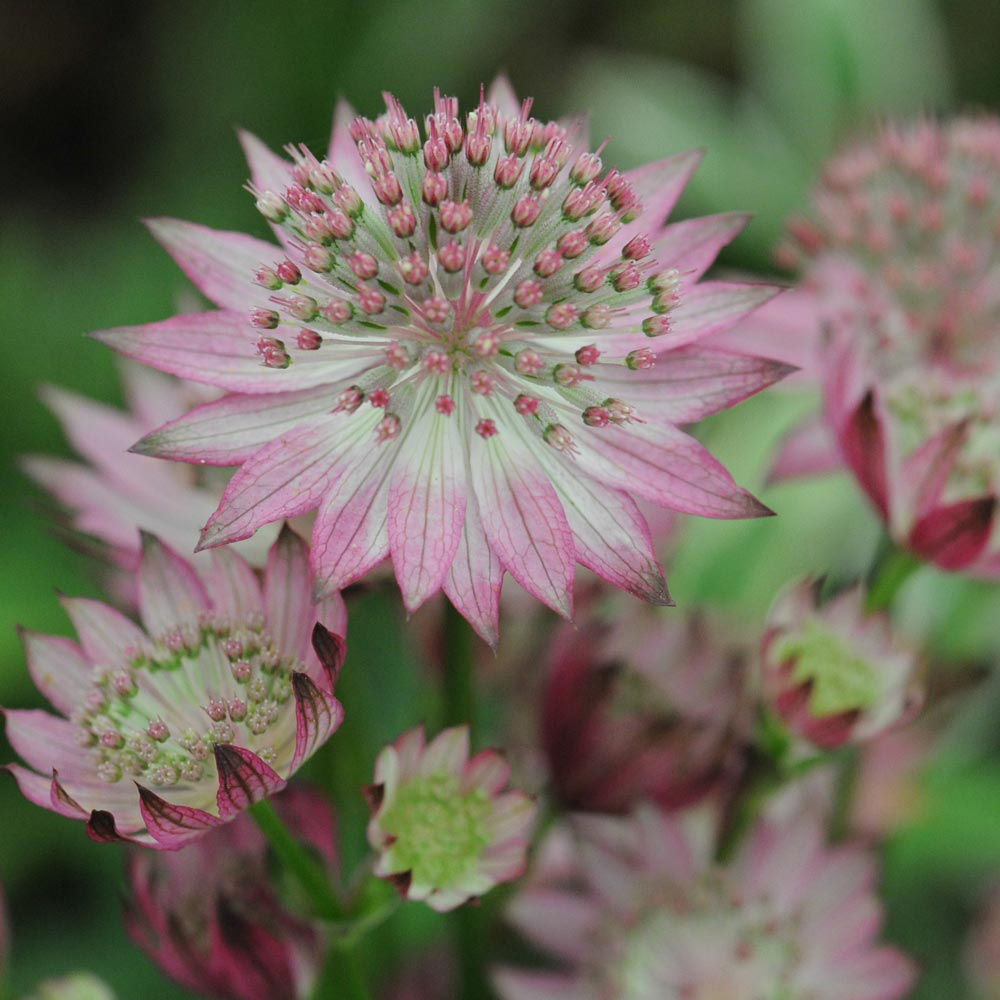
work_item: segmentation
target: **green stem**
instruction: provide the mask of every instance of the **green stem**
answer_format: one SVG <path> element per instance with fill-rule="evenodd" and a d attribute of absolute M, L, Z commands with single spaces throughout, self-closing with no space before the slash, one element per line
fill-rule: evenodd
<path fill-rule="evenodd" d="M 359 952 L 355 945 L 345 946 L 341 943 L 334 941 L 328 952 L 326 960 L 311 994 L 312 1000 L 372 1000 L 372 993 L 368 986 L 364 966 Z"/>
<path fill-rule="evenodd" d="M 322 919 L 330 921 L 342 919 L 345 915 L 344 910 L 334 894 L 323 866 L 303 845 L 296 840 L 281 820 L 268 800 L 264 799 L 251 806 L 248 812 L 270 844 L 281 863 L 296 880 L 309 900 L 317 915 Z"/>
<path fill-rule="evenodd" d="M 450 726 L 468 724 L 472 730 L 475 713 L 475 702 L 473 676 L 473 635 L 469 625 L 450 603 L 446 601 L 443 626 L 443 690 L 444 698 L 443 713 L 445 724 Z"/>
<path fill-rule="evenodd" d="M 922 564 L 917 557 L 902 549 L 891 547 L 877 563 L 870 579 L 865 604 L 865 610 L 870 613 L 883 610 L 890 606 L 904 583 Z"/>

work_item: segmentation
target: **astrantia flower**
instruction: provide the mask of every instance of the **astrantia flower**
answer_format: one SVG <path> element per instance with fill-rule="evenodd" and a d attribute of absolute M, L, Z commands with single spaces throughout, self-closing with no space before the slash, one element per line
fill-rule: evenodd
<path fill-rule="evenodd" d="M 272 224 L 281 246 L 166 219 L 150 226 L 195 284 L 222 310 L 98 334 L 98 338 L 137 360 L 232 392 L 151 434 L 136 447 L 145 454 L 212 465 L 241 465 L 201 538 L 203 548 L 246 538 L 265 523 L 318 509 L 312 549 L 319 594 L 342 588 L 391 555 L 406 605 L 412 611 L 440 588 L 488 641 L 496 641 L 498 593 L 505 570 L 537 598 L 568 617 L 575 562 L 649 601 L 667 601 L 664 581 L 634 497 L 692 514 L 731 519 L 768 513 L 697 442 L 677 429 L 753 394 L 790 371 L 784 364 L 702 346 L 699 342 L 728 328 L 775 294 L 771 286 L 697 280 L 747 220 L 732 214 L 662 226 L 699 157 L 684 153 L 625 174 L 605 169 L 579 126 L 536 121 L 502 84 L 461 121 L 456 100 L 438 95 L 422 129 L 389 94 L 386 113 L 374 121 L 341 113 L 325 160 L 298 146 L 287 163 L 246 136 L 257 206 Z"/>
<path fill-rule="evenodd" d="M 912 964 L 898 951 L 875 943 L 881 911 L 874 893 L 875 872 L 871 857 L 855 846 L 826 847 L 818 824 L 802 820 L 785 829 L 759 822 L 736 858 L 724 867 L 712 862 L 713 838 L 697 812 L 676 821 L 649 808 L 629 820 L 591 818 L 581 824 L 582 842 L 560 864 L 570 866 L 551 882 L 544 875 L 517 896 L 510 913 L 513 924 L 560 966 L 559 971 L 500 971 L 495 982 L 502 1000 L 744 1000 L 779 997 L 783 1000 L 895 1000 L 905 995 L 915 979 Z"/>
<path fill-rule="evenodd" d="M 318 926 L 293 915 L 281 904 L 268 872 L 267 842 L 247 816 L 240 816 L 223 830 L 212 832 L 178 852 L 134 852 L 127 863 L 131 897 L 127 906 L 126 925 L 130 935 L 171 977 L 194 992 L 228 1000 L 291 1000 L 308 995 L 323 956 L 323 938 Z M 333 822 L 328 802 L 312 790 L 293 785 L 273 799 L 277 812 L 302 841 L 319 852 L 328 865 L 333 863 Z"/>
<path fill-rule="evenodd" d="M 812 422 L 793 436 L 778 463 L 783 473 L 821 469 L 824 428 L 838 455 L 853 471 L 896 541 L 945 569 L 989 576 L 1000 576 L 1000 547 L 994 514 L 1000 475 L 1000 180 L 1000 121 L 983 118 L 887 128 L 871 141 L 848 149 L 829 162 L 814 195 L 812 214 L 791 224 L 787 261 L 800 266 L 830 339 L 824 357 L 825 426 Z"/>
<path fill-rule="evenodd" d="M 525 867 L 528 842 L 536 811 L 534 800 L 517 791 L 505 792 L 510 770 L 500 753 L 488 749 L 470 758 L 468 726 L 446 729 L 426 745 L 422 726 L 409 731 L 381 752 L 376 762 L 375 783 L 367 790 L 372 811 L 367 838 L 378 853 L 375 873 L 394 882 L 408 898 L 425 901 L 436 910 L 448 911 L 502 883 L 517 877 Z"/>
<path fill-rule="evenodd" d="M 41 397 L 57 418 L 82 463 L 34 454 L 21 460 L 25 472 L 52 495 L 65 512 L 71 529 L 100 543 L 99 554 L 120 572 L 113 579 L 119 591 L 131 580 L 140 556 L 139 529 L 148 531 L 182 552 L 190 549 L 192 536 L 216 507 L 229 476 L 222 470 L 155 462 L 127 451 L 138 437 L 196 404 L 217 396 L 217 392 L 127 362 L 122 368 L 122 385 L 128 408 L 126 412 L 58 388 L 45 387 Z M 236 548 L 254 567 L 262 567 L 277 531 L 269 528 Z M 194 560 L 195 567 L 211 565 L 201 555 Z"/>
<path fill-rule="evenodd" d="M 214 577 L 207 587 L 188 563 L 152 536 L 146 536 L 137 580 L 143 629 L 112 608 L 87 598 L 63 600 L 80 641 L 23 632 L 28 667 L 36 684 L 61 715 L 38 710 L 6 710 L 6 737 L 30 768 L 8 765 L 27 799 L 66 816 L 88 819 L 88 833 L 97 840 L 125 839 L 162 848 L 176 848 L 231 819 L 254 802 L 282 788 L 289 777 L 339 726 L 343 712 L 332 691 L 344 646 L 321 622 L 342 634 L 345 615 L 339 597 L 316 607 L 311 602 L 306 545 L 286 528 L 271 550 L 261 584 L 248 563 L 229 549 L 215 552 Z"/>
<path fill-rule="evenodd" d="M 806 582 L 790 589 L 775 602 L 761 646 L 763 689 L 769 703 L 790 729 L 804 739 L 827 750 L 851 741 L 867 741 L 911 714 L 919 703 L 916 653 L 896 635 L 886 614 L 864 614 L 860 587 L 847 591 L 818 607 L 816 588 Z"/>
<path fill-rule="evenodd" d="M 689 805 L 734 782 L 740 771 L 743 750 L 748 746 L 752 716 L 746 678 L 750 647 L 725 637 L 723 625 L 700 616 L 676 617 L 639 604 L 626 609 L 617 605 L 606 609 L 592 608 L 576 628 L 567 624 L 555 635 L 550 652 L 542 705 L 542 741 L 556 794 L 573 809 L 604 812 L 625 812 L 642 799 L 652 799 L 668 809 Z"/>

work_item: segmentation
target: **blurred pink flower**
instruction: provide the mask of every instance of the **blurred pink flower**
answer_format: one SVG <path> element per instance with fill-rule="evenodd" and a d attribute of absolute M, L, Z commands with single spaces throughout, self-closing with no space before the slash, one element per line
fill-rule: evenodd
<path fill-rule="evenodd" d="M 80 597 L 62 600 L 80 641 L 23 631 L 22 636 L 31 677 L 60 715 L 40 710 L 6 710 L 6 736 L 30 768 L 7 765 L 28 800 L 66 816 L 87 819 L 88 834 L 96 840 L 125 840 L 168 849 L 177 848 L 235 817 L 252 803 L 283 788 L 287 779 L 339 727 L 343 712 L 332 691 L 344 649 L 336 633 L 343 634 L 346 615 L 338 594 L 317 607 L 311 603 L 307 545 L 286 527 L 270 551 L 262 582 L 242 558 L 226 548 L 214 554 L 213 578 L 207 586 L 188 563 L 153 536 L 145 535 L 137 581 L 143 629 L 110 606 Z"/>
<path fill-rule="evenodd" d="M 240 815 L 224 830 L 214 831 L 178 852 L 135 852 L 129 858 L 127 871 L 132 894 L 126 905 L 126 926 L 131 937 L 168 975 L 192 991 L 227 1000 L 287 1000 L 308 996 L 323 956 L 322 928 L 290 913 L 281 903 L 268 871 L 266 841 L 250 818 Z M 330 866 L 335 864 L 333 819 L 327 799 L 311 789 L 293 785 L 273 798 L 275 809 L 288 826 Z"/>
<path fill-rule="evenodd" d="M 537 599 L 569 618 L 575 562 L 650 602 L 667 601 L 665 581 L 635 499 L 706 517 L 737 518 L 769 514 L 698 442 L 677 428 L 734 404 L 788 374 L 788 365 L 703 345 L 776 294 L 770 285 L 698 280 L 747 219 L 734 213 L 662 226 L 700 156 L 684 153 L 627 173 L 605 171 L 580 122 L 537 122 L 501 80 L 461 124 L 456 100 L 437 94 L 423 132 L 390 94 L 385 115 L 373 122 L 339 106 L 326 160 L 290 146 L 291 163 L 278 158 L 252 136 L 244 136 L 257 203 L 282 245 L 172 220 L 153 220 L 151 230 L 218 310 L 95 335 L 129 357 L 230 393 L 147 435 L 135 450 L 179 461 L 239 468 L 201 536 L 202 548 L 247 538 L 264 524 L 317 509 L 312 552 L 319 596 L 357 581 L 389 554 L 410 612 L 441 589 L 489 643 L 497 642 L 499 590 L 506 571 Z"/>
<path fill-rule="evenodd" d="M 906 994 L 916 978 L 913 964 L 897 950 L 876 943 L 882 910 L 876 897 L 874 859 L 856 846 L 826 847 L 819 824 L 803 819 L 785 829 L 760 821 L 734 859 L 724 866 L 713 862 L 715 843 L 708 814 L 699 810 L 672 817 L 647 807 L 628 819 L 588 817 L 579 821 L 580 840 L 572 854 L 564 850 L 551 877 L 544 870 L 515 899 L 508 913 L 513 924 L 559 966 L 558 971 L 498 970 L 494 980 L 502 1000 L 709 1000 L 781 996 L 790 1000 L 896 1000 Z"/>
<path fill-rule="evenodd" d="M 922 698 L 917 681 L 918 655 L 895 634 L 887 614 L 865 614 L 861 587 L 847 590 L 820 606 L 816 585 L 805 581 L 788 589 L 779 597 L 771 611 L 761 645 L 762 690 L 767 703 L 794 734 L 820 748 L 831 749 L 849 742 L 864 742 L 912 717 Z"/>
<path fill-rule="evenodd" d="M 564 625 L 556 633 L 549 653 L 542 708 L 542 741 L 556 795 L 572 809 L 603 812 L 626 812 L 641 799 L 650 799 L 669 809 L 685 806 L 728 788 L 738 779 L 752 724 L 752 707 L 747 682 L 751 646 L 727 635 L 722 622 L 700 614 L 685 615 L 634 604 L 626 608 L 617 605 L 590 607 L 577 626 Z"/>
<path fill-rule="evenodd" d="M 216 508 L 229 476 L 218 468 L 156 462 L 128 451 L 137 438 L 195 405 L 217 397 L 218 392 L 128 362 L 121 369 L 126 411 L 51 386 L 41 393 L 82 462 L 34 454 L 21 459 L 24 471 L 59 503 L 73 532 L 98 542 L 98 554 L 119 571 L 113 577 L 115 588 L 132 605 L 136 596 L 128 590 L 140 558 L 139 529 L 148 531 L 183 553 L 192 550 L 198 529 Z M 277 531 L 277 524 L 236 545 L 236 550 L 254 566 L 262 568 Z M 197 554 L 192 561 L 196 568 L 210 566 L 210 559 Z"/>
<path fill-rule="evenodd" d="M 374 872 L 394 883 L 407 898 L 424 901 L 438 911 L 447 911 L 522 873 L 536 810 L 535 801 L 518 791 L 505 791 L 510 773 L 504 757 L 494 750 L 485 750 L 470 758 L 468 726 L 445 729 L 426 745 L 423 727 L 410 730 L 380 753 L 375 765 L 375 783 L 367 789 L 372 812 L 367 839 L 378 854 Z"/>
<path fill-rule="evenodd" d="M 829 162 L 816 189 L 810 216 L 791 222 L 783 258 L 801 269 L 807 290 L 815 297 L 828 341 L 823 351 L 824 419 L 807 422 L 790 437 L 776 463 L 778 476 L 819 471 L 841 462 L 851 469 L 897 543 L 943 568 L 986 577 L 1000 576 L 1000 550 L 995 517 L 998 464 L 1000 381 L 1000 220 L 995 207 L 1000 178 L 1000 121 L 984 117 L 886 127 L 872 140 L 847 148 Z"/>

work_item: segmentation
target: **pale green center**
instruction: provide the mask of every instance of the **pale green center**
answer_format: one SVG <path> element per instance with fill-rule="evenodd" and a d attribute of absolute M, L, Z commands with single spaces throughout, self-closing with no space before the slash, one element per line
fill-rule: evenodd
<path fill-rule="evenodd" d="M 815 623 L 808 623 L 803 631 L 782 641 L 775 652 L 781 661 L 794 660 L 793 679 L 796 683 L 811 683 L 809 706 L 811 714 L 820 717 L 870 708 L 878 699 L 879 691 L 875 668 L 870 662 L 860 657 L 838 637 Z"/>
<path fill-rule="evenodd" d="M 391 850 L 400 871 L 411 870 L 414 883 L 446 889 L 457 883 L 474 868 L 490 839 L 486 828 L 491 804 L 481 789 L 462 793 L 457 777 L 446 775 L 433 775 L 415 779 L 401 787 L 381 818 L 382 830 L 396 838 Z"/>

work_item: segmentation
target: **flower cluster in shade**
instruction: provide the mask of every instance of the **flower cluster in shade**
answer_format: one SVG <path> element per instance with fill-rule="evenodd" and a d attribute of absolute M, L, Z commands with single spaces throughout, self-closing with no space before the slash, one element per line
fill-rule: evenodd
<path fill-rule="evenodd" d="M 855 845 L 826 846 L 820 826 L 805 816 L 785 827 L 759 820 L 735 857 L 724 865 L 712 860 L 716 846 L 707 813 L 695 809 L 675 819 L 648 806 L 627 819 L 588 817 L 577 820 L 577 841 L 562 844 L 553 837 L 540 856 L 538 872 L 510 905 L 509 918 L 528 941 L 550 958 L 550 969 L 497 969 L 494 982 L 502 1000 L 745 1000 L 780 997 L 784 1000 L 896 1000 L 906 995 L 916 979 L 913 964 L 901 953 L 876 941 L 882 912 L 874 894 L 876 873 L 872 857 Z"/>
<path fill-rule="evenodd" d="M 816 472 L 840 463 L 849 466 L 897 542 L 945 569 L 986 577 L 1000 576 L 1000 543 L 995 512 L 1000 475 L 1000 144 L 1000 120 L 983 116 L 940 123 L 925 121 L 886 127 L 872 139 L 848 146 L 827 164 L 815 189 L 810 212 L 791 222 L 781 258 L 799 269 L 827 341 L 820 351 L 825 413 L 803 425 L 786 442 L 776 464 L 779 475 Z"/>
<path fill-rule="evenodd" d="M 288 911 L 269 875 L 266 840 L 251 820 L 242 814 L 222 830 L 213 831 L 179 852 L 135 851 L 128 859 L 129 898 L 126 905 L 126 927 L 132 939 L 172 978 L 192 991 L 224 1000 L 293 1000 L 308 995 L 323 957 L 322 928 Z M 328 802 L 317 790 L 294 783 L 271 800 L 280 817 L 302 843 L 318 853 L 329 870 L 335 866 L 333 817 Z"/>
<path fill-rule="evenodd" d="M 407 732 L 381 752 L 375 763 L 375 781 L 366 791 L 372 812 L 368 827 L 368 841 L 377 853 L 375 873 L 393 883 L 406 898 L 423 901 L 437 911 L 448 911 L 502 883 L 518 877 L 524 871 L 528 846 L 537 808 L 533 800 L 519 791 L 505 791 L 511 771 L 501 753 L 486 749 L 470 758 L 468 726 L 445 729 L 427 744 L 422 726 Z"/>
<path fill-rule="evenodd" d="M 318 605 L 312 604 L 307 545 L 286 527 L 270 551 L 262 577 L 229 548 L 214 553 L 211 579 L 207 584 L 184 559 L 152 536 L 145 535 L 137 582 L 142 628 L 108 605 L 84 598 L 63 599 L 80 641 L 28 632 L 22 634 L 30 675 L 59 715 L 42 710 L 5 710 L 7 739 L 27 765 L 7 765 L 24 795 L 36 804 L 85 821 L 94 840 L 125 840 L 168 849 L 178 848 L 237 816 L 252 803 L 283 788 L 287 780 L 338 727 L 344 713 L 332 690 L 343 658 L 344 606 L 338 595 Z"/>
<path fill-rule="evenodd" d="M 139 437 L 190 408 L 218 396 L 218 392 L 193 382 L 186 382 L 128 361 L 121 366 L 122 389 L 127 405 L 125 411 L 49 385 L 42 390 L 42 399 L 57 418 L 66 437 L 81 459 L 77 461 L 43 455 L 28 455 L 20 462 L 25 472 L 52 496 L 77 545 L 98 555 L 111 571 L 108 586 L 126 604 L 135 605 L 132 585 L 140 554 L 138 527 L 149 532 L 185 554 L 192 548 L 192 538 L 217 505 L 229 476 L 225 470 L 174 463 L 155 463 L 128 450 Z M 256 568 L 263 567 L 279 526 L 275 525 L 236 545 L 236 550 Z M 192 561 L 196 568 L 211 565 L 206 556 L 196 555 Z"/>
<path fill-rule="evenodd" d="M 807 581 L 791 587 L 774 602 L 761 643 L 761 682 L 766 703 L 795 735 L 821 749 L 832 749 L 849 742 L 864 742 L 913 717 L 923 697 L 918 681 L 918 654 L 894 631 L 885 613 L 865 613 L 863 588 L 854 587 L 821 604 L 818 586 Z"/>
<path fill-rule="evenodd" d="M 219 387 L 228 393 L 145 437 L 136 448 L 145 454 L 213 466 L 240 466 L 201 536 L 202 548 L 245 539 L 267 523 L 316 510 L 312 552 L 319 596 L 351 584 L 390 555 L 408 610 L 441 589 L 490 643 L 497 641 L 499 592 L 505 572 L 558 613 L 570 616 L 575 563 L 651 602 L 667 602 L 665 581 L 635 499 L 708 518 L 736 518 L 768 514 L 699 443 L 678 428 L 736 403 L 788 374 L 790 366 L 710 344 L 776 293 L 772 286 L 699 279 L 747 218 L 730 214 L 663 225 L 700 156 L 684 153 L 626 173 L 605 167 L 580 122 L 541 122 L 502 80 L 462 119 L 455 99 L 437 94 L 421 128 L 389 94 L 384 115 L 369 121 L 340 106 L 326 158 L 294 146 L 287 161 L 244 134 L 256 203 L 281 245 L 172 220 L 154 220 L 150 229 L 218 310 L 95 335 L 126 355 L 170 373 Z"/>
<path fill-rule="evenodd" d="M 753 718 L 749 679 L 752 645 L 728 630 L 722 618 L 615 601 L 592 601 L 575 626 L 567 624 L 558 629 L 549 648 L 541 716 L 541 740 L 555 794 L 569 809 L 616 813 L 628 811 L 638 800 L 649 799 L 668 809 L 688 806 L 716 793 L 724 794 L 735 786 L 743 767 Z"/>

